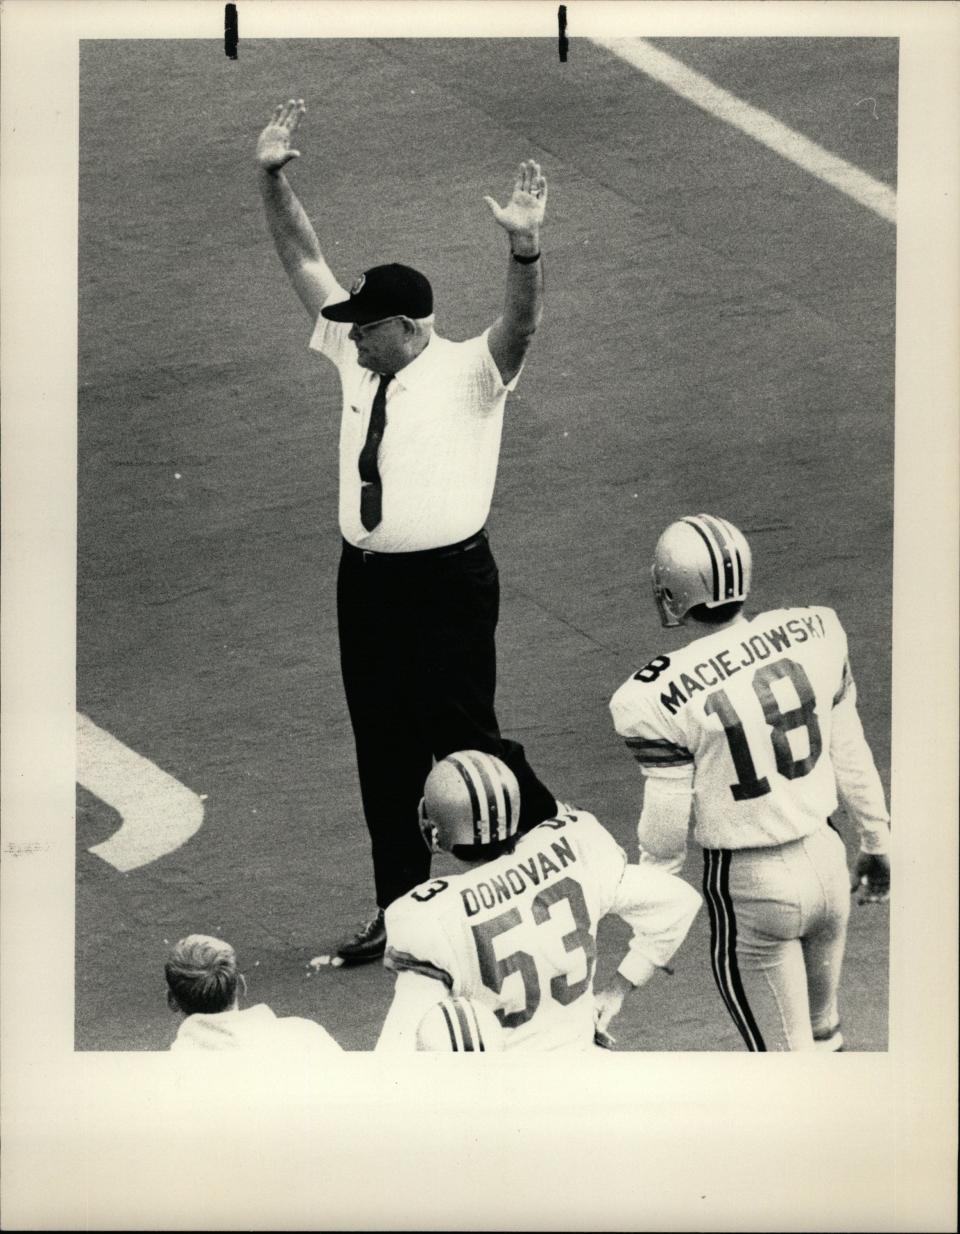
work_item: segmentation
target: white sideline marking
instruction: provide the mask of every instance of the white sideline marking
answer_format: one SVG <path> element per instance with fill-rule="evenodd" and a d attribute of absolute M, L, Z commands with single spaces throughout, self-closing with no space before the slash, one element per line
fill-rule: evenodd
<path fill-rule="evenodd" d="M 200 798 L 185 786 L 144 757 L 131 750 L 88 718 L 77 713 L 77 782 L 121 815 L 122 825 L 105 841 L 87 850 L 122 872 L 127 872 L 156 860 L 182 846 L 201 827 L 205 808 Z"/>
<path fill-rule="evenodd" d="M 604 48 L 697 106 L 741 131 L 890 222 L 896 221 L 896 194 L 894 190 L 799 134 L 761 110 L 745 102 L 716 85 L 709 79 L 643 39 L 591 39 L 595 44 Z"/>

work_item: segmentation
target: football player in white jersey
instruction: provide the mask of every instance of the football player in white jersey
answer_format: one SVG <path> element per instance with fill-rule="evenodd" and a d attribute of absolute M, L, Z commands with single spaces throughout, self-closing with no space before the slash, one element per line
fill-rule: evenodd
<path fill-rule="evenodd" d="M 695 890 L 674 875 L 652 866 L 629 865 L 622 849 L 591 813 L 563 808 L 552 818 L 519 837 L 519 791 L 514 773 L 499 759 L 473 750 L 453 753 L 435 765 L 425 783 L 420 825 L 430 851 L 450 853 L 463 865 L 463 872 L 425 882 L 392 903 L 386 910 L 387 948 L 383 963 L 397 974 L 394 995 L 376 1049 L 417 1050 L 418 1028 L 426 1015 L 447 993 L 491 1009 L 503 1028 L 502 1049 L 588 1049 L 605 1042 L 605 1027 L 627 992 L 645 983 L 658 968 L 665 968 L 685 936 L 702 900 Z M 595 1000 L 593 988 L 598 922 L 609 911 L 623 917 L 634 933 L 611 988 Z"/>
<path fill-rule="evenodd" d="M 654 598 L 664 627 L 683 626 L 693 640 L 679 650 L 654 657 L 614 694 L 610 706 L 615 727 L 645 772 L 644 800 L 638 827 L 641 860 L 679 872 L 685 858 L 691 806 L 695 839 L 704 851 L 703 887 L 710 917 L 712 969 L 722 998 L 749 1050 L 842 1049 L 838 994 L 849 910 L 850 890 L 844 843 L 829 821 L 840 797 L 861 838 L 855 873 L 863 902 L 885 900 L 889 894 L 889 821 L 883 789 L 859 719 L 844 630 L 834 610 L 820 606 L 770 610 L 748 618 L 741 611 L 751 583 L 751 553 L 743 533 L 722 518 L 701 513 L 670 524 L 657 542 L 652 569 Z"/>

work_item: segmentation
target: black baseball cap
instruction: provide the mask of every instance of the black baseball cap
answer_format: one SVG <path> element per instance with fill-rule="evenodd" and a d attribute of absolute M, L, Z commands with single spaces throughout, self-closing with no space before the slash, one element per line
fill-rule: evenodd
<path fill-rule="evenodd" d="M 428 279 L 415 269 L 398 263 L 391 263 L 370 268 L 357 278 L 350 290 L 349 299 L 332 304 L 322 309 L 321 316 L 333 321 L 365 324 L 395 316 L 418 318 L 430 316 L 433 311 L 433 293 Z"/>

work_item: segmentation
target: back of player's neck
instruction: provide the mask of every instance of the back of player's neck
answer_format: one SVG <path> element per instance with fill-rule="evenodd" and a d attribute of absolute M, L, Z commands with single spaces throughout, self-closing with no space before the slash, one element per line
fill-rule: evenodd
<path fill-rule="evenodd" d="M 698 638 L 727 631 L 741 624 L 745 624 L 748 618 L 741 612 L 728 621 L 720 624 L 712 624 L 698 621 L 692 617 L 686 624 L 687 629 L 693 636 Z"/>

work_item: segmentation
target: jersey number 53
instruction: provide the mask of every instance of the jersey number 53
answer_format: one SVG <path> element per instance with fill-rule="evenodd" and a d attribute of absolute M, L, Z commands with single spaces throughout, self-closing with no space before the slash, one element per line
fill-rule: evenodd
<path fill-rule="evenodd" d="M 524 990 L 524 1006 L 510 1013 L 498 1008 L 496 1014 L 504 1028 L 514 1028 L 530 1020 L 538 1009 L 542 997 L 540 976 L 534 955 L 519 949 L 497 958 L 494 942 L 499 936 L 525 924 L 520 909 L 515 906 L 492 918 L 472 926 L 479 960 L 481 979 L 488 988 L 499 994 L 507 977 L 519 972 Z M 534 921 L 539 928 L 550 922 L 555 908 L 564 903 L 568 906 L 575 928 L 561 937 L 566 952 L 582 952 L 585 974 L 579 981 L 571 982 L 567 973 L 556 974 L 550 981 L 550 996 L 559 1003 L 567 1006 L 585 993 L 590 987 L 596 956 L 596 946 L 589 913 L 580 884 L 569 876 L 541 890 L 529 906 Z"/>

